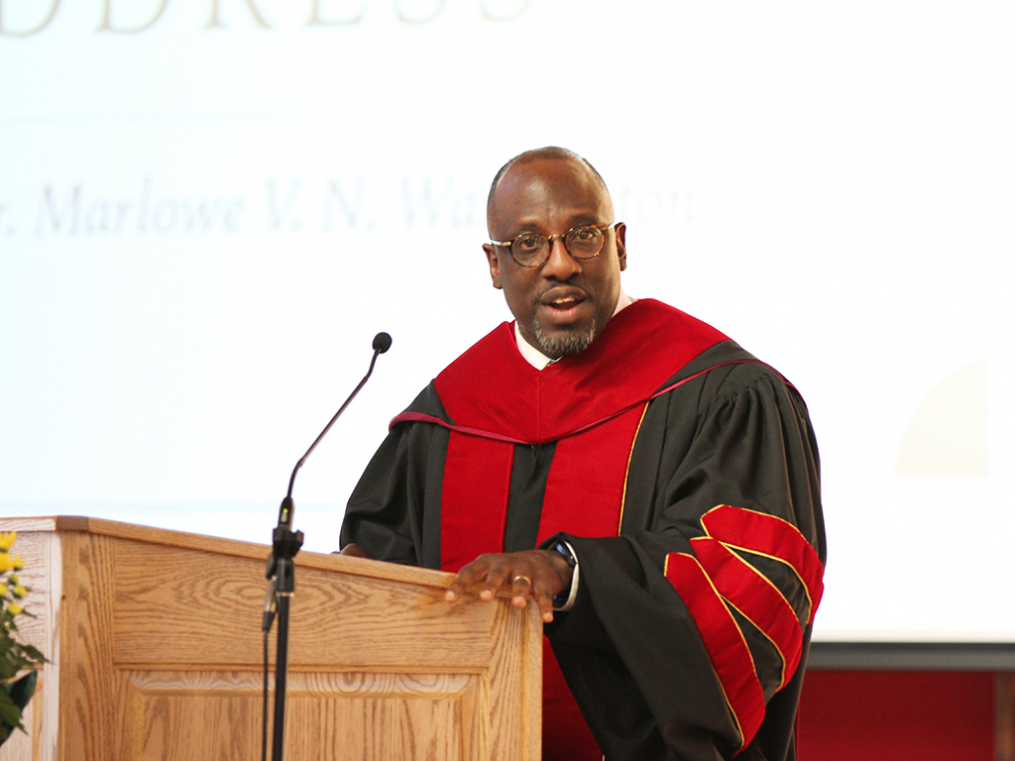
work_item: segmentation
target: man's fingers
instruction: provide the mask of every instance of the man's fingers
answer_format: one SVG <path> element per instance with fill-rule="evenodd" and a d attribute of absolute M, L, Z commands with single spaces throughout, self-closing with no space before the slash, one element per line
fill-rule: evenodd
<path fill-rule="evenodd" d="M 524 608 L 532 599 L 537 602 L 543 620 L 549 622 L 553 620 L 553 597 L 562 590 L 564 583 L 554 564 L 554 553 L 538 550 L 511 553 L 491 554 L 483 555 L 460 570 L 446 593 L 446 599 L 452 603 L 467 595 L 488 602 L 498 597 L 509 598 L 515 607 Z"/>
<path fill-rule="evenodd" d="M 446 600 L 455 601 L 467 593 L 471 593 L 481 597 L 486 587 L 495 555 L 483 555 L 461 569 L 446 592 Z M 488 599 L 493 599 L 492 594 Z"/>
<path fill-rule="evenodd" d="M 531 576 L 523 573 L 515 572 L 512 575 L 510 594 L 514 606 L 520 608 L 524 608 L 532 597 L 532 591 L 533 585 Z"/>
<path fill-rule="evenodd" d="M 482 589 L 479 594 L 480 598 L 486 601 L 491 601 L 497 596 L 507 596 L 510 585 L 509 578 L 512 574 L 511 564 L 499 559 L 507 556 L 499 556 L 498 561 L 494 563 L 486 575 Z"/>
<path fill-rule="evenodd" d="M 369 558 L 368 554 L 358 544 L 351 543 L 342 549 L 340 555 L 350 557 Z"/>
<path fill-rule="evenodd" d="M 459 598 L 464 591 L 460 585 L 455 580 L 447 590 L 445 596 L 447 601 L 453 602 Z"/>
<path fill-rule="evenodd" d="M 537 599 L 541 617 L 544 622 L 549 623 L 553 621 L 553 606 L 552 597 L 545 595 Z"/>

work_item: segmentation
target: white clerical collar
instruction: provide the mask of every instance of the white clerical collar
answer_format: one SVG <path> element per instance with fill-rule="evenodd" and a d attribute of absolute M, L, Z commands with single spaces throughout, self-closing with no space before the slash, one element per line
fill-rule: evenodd
<path fill-rule="evenodd" d="M 515 320 L 514 329 L 517 346 L 523 358 L 539 371 L 543 369 L 557 360 L 549 358 L 538 349 L 529 344 L 521 335 L 517 322 Z M 621 288 L 614 316 L 635 301 L 627 296 Z"/>

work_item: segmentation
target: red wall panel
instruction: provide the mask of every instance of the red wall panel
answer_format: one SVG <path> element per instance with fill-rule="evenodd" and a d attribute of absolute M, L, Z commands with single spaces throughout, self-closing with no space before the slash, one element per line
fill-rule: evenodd
<path fill-rule="evenodd" d="M 808 671 L 804 684 L 799 714 L 798 761 L 992 761 L 994 753 L 994 674 L 981 672 L 847 671 Z"/>

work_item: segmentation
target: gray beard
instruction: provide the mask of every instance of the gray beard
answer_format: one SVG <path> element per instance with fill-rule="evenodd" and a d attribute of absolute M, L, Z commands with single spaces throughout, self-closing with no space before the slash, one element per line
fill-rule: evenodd
<path fill-rule="evenodd" d="M 552 359 L 558 359 L 566 355 L 578 353 L 588 348 L 595 339 L 597 333 L 596 324 L 592 324 L 584 332 L 568 332 L 555 338 L 550 338 L 545 335 L 539 322 L 536 321 L 534 327 L 535 336 L 544 354 Z"/>

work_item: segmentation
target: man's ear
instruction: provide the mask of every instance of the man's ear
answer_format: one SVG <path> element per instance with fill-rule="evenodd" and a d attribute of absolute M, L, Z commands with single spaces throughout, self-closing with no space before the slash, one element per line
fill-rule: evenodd
<path fill-rule="evenodd" d="M 487 258 L 491 275 L 493 287 L 497 289 L 501 289 L 499 261 L 495 247 L 490 244 L 483 244 L 483 249 Z"/>
<path fill-rule="evenodd" d="M 626 224 L 620 222 L 615 229 L 617 254 L 618 255 L 619 267 L 621 271 L 626 270 L 627 264 L 626 241 Z"/>

